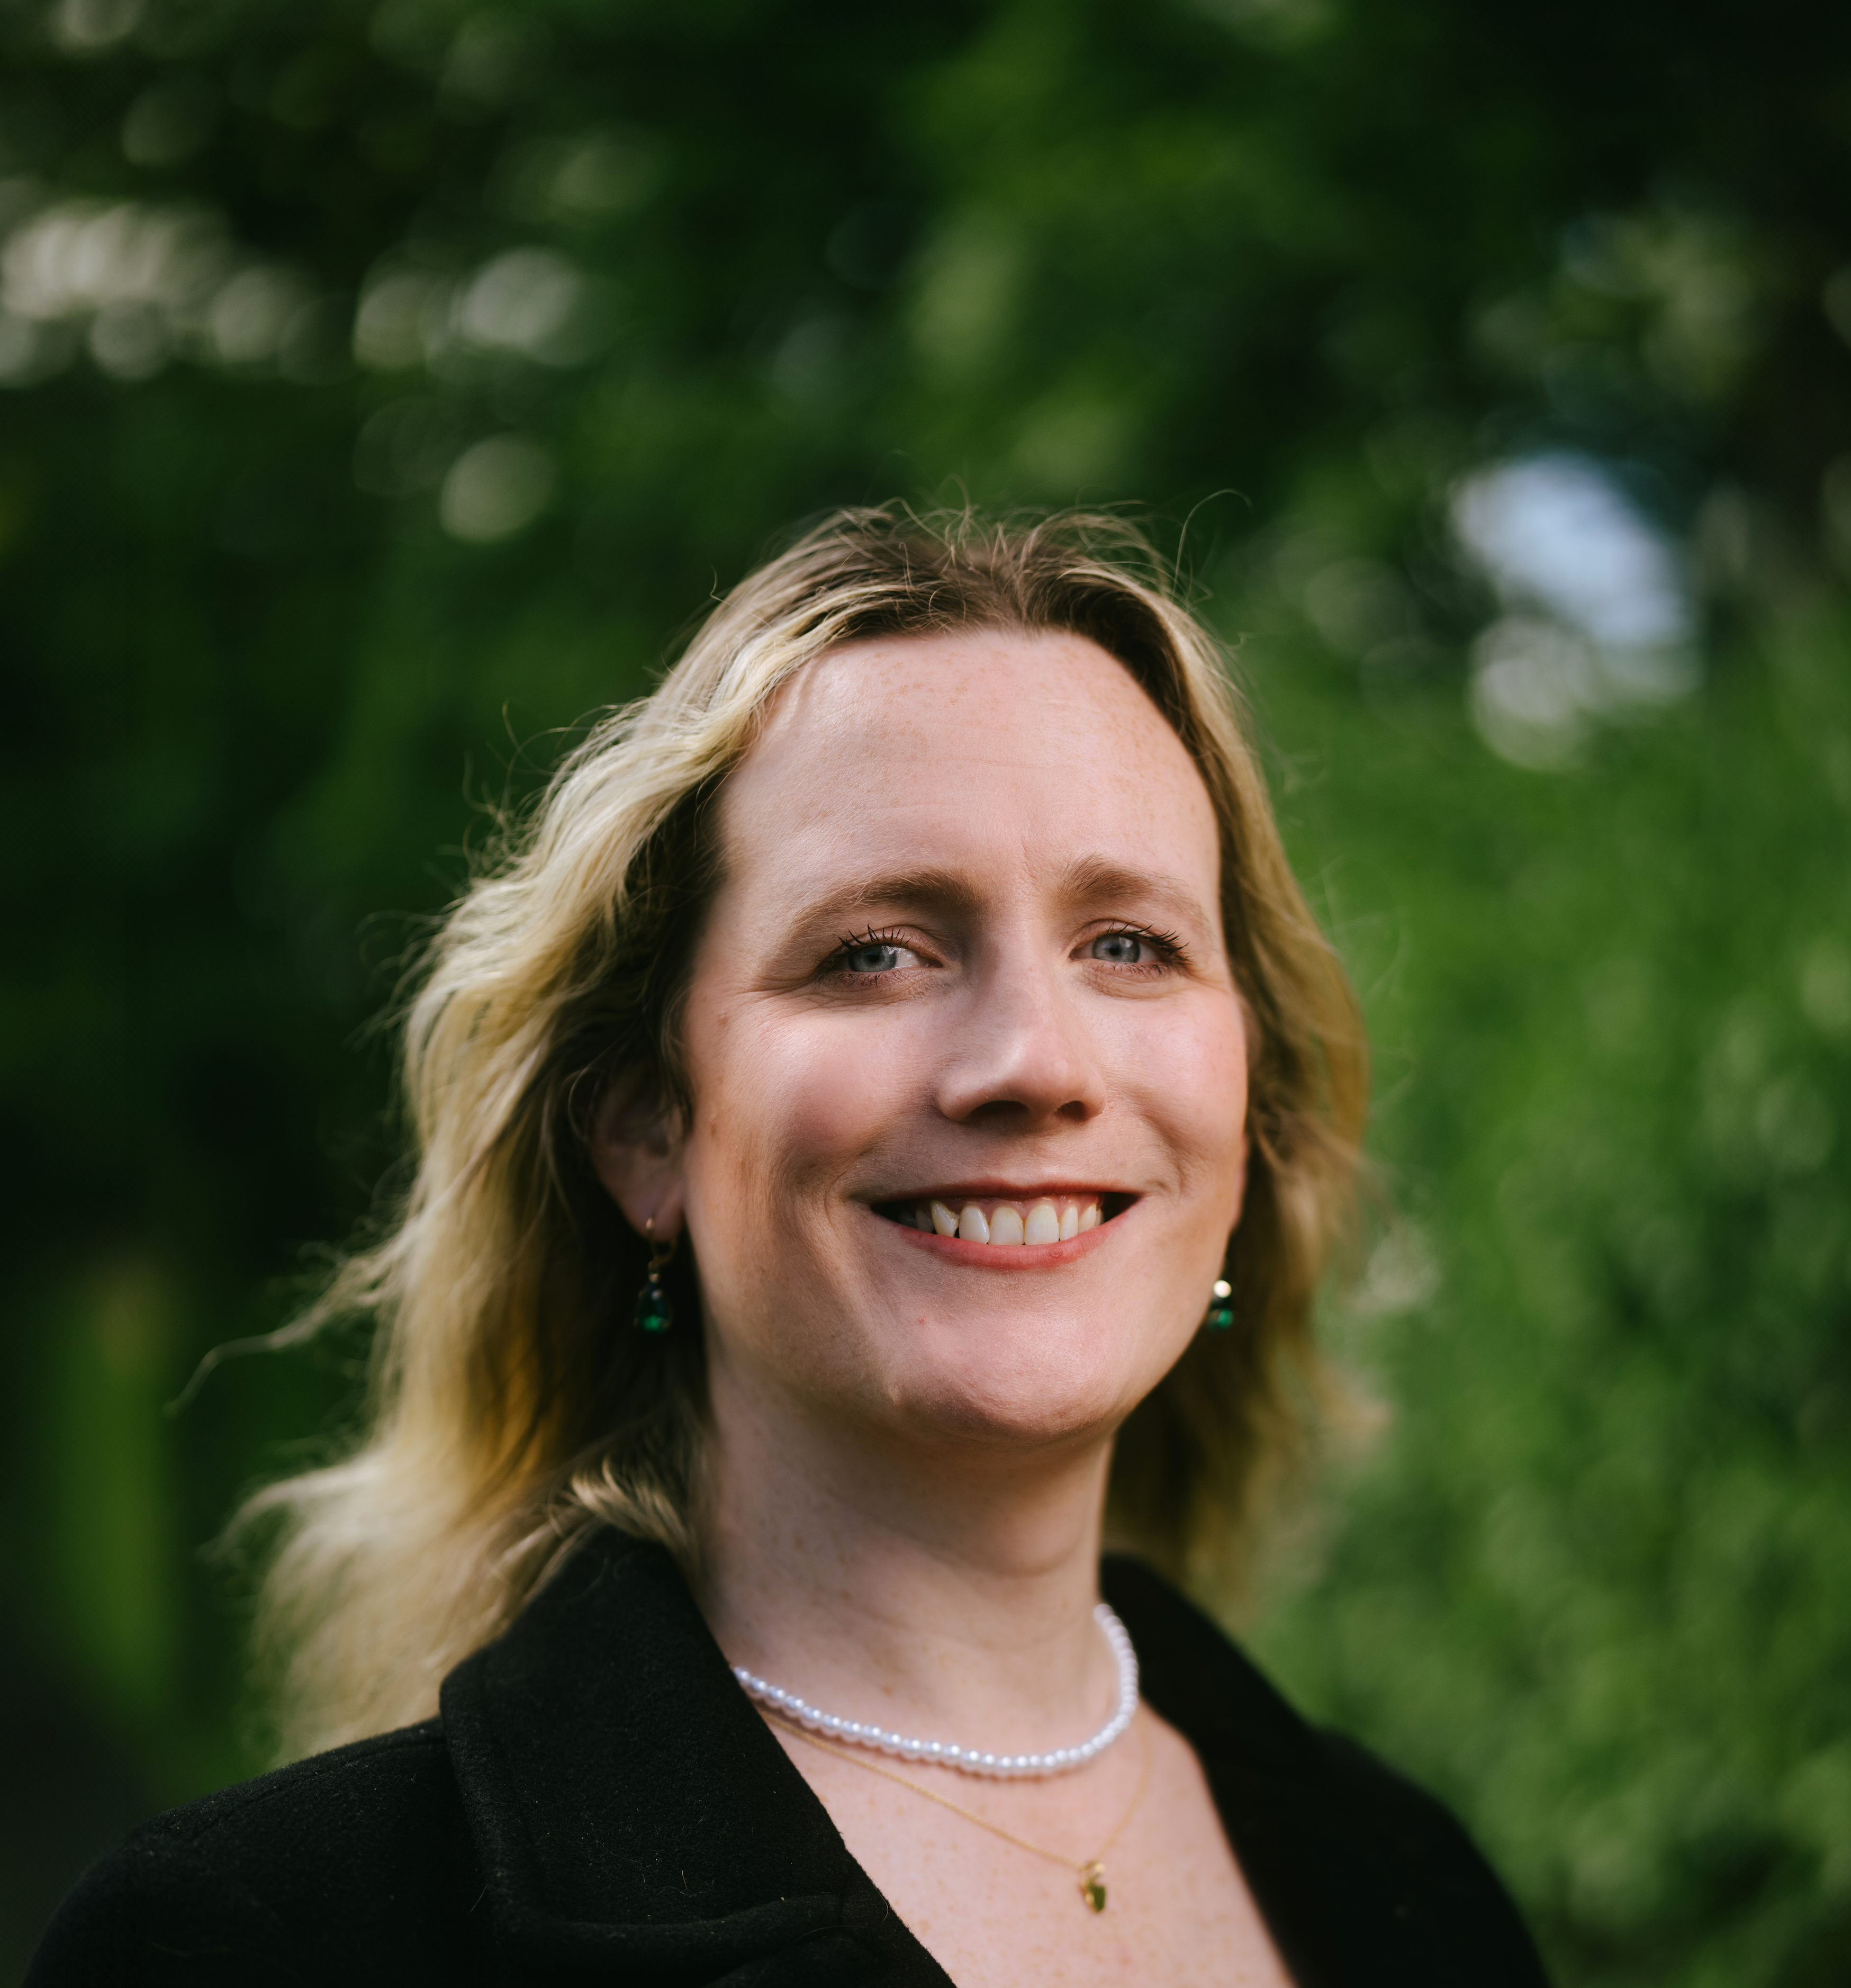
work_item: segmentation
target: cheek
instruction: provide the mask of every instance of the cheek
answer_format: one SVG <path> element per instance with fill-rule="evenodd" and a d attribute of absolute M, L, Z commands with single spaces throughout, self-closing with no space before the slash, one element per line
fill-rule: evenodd
<path fill-rule="evenodd" d="M 1181 1165 L 1200 1173 L 1204 1188 L 1239 1184 L 1246 1147 L 1245 1125 L 1248 1070 L 1245 1033 L 1238 1010 L 1217 1002 L 1214 1009 L 1187 1017 L 1180 1026 L 1146 1037 L 1138 1044 L 1135 1059 L 1141 1092 L 1153 1119 L 1164 1128 Z"/>
<path fill-rule="evenodd" d="M 892 1057 L 861 1053 L 852 1035 L 822 1027 L 755 1027 L 749 1013 L 711 1015 L 689 1030 L 689 1070 L 696 1101 L 696 1124 L 691 1146 L 691 1189 L 725 1192 L 735 1212 L 767 1203 L 804 1181 L 831 1176 L 866 1148 L 893 1116 L 896 1084 Z"/>

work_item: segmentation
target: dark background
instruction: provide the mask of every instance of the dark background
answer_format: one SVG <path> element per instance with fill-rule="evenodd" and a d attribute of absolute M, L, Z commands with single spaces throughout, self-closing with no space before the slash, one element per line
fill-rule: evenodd
<path fill-rule="evenodd" d="M 586 713 L 643 689 L 697 613 L 790 522 L 846 499 L 1133 504 L 1241 652 L 1300 871 L 1363 989 L 1379 1055 L 1376 1240 L 1329 1328 L 1379 1425 L 1337 1444 L 1322 1495 L 1280 1538 L 1251 1635 L 1288 1686 L 1457 1802 L 1522 1898 L 1563 1983 L 1812 1987 L 1851 1973 L 1851 15 L 1814 1 L 950 0 L 919 10 L 745 0 L 535 0 L 505 11 L 436 0 L 5 0 L 0 5 L 0 742 L 12 836 L 4 989 L 8 1293 L 0 1395 L 0 1965 L 22 1961 L 63 1886 L 129 1821 L 264 1763 L 262 1714 L 241 1681 L 245 1581 L 202 1553 L 245 1488 L 323 1452 L 351 1407 L 357 1346 L 228 1358 L 168 1412 L 206 1351 L 282 1324 L 394 1158 L 388 1040 L 367 1024 L 500 803 L 523 796 Z"/>

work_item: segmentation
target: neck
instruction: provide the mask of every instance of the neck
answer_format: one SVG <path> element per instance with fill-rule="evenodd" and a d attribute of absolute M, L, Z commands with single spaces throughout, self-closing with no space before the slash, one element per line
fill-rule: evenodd
<path fill-rule="evenodd" d="M 1002 1751 L 1042 1751 L 1084 1739 L 1110 1713 L 1116 1673 L 1093 1619 L 1109 1437 L 1024 1456 L 971 1445 L 920 1449 L 817 1423 L 742 1390 L 722 1368 L 714 1372 L 701 1604 L 728 1658 L 830 1712 L 908 1733 Z"/>

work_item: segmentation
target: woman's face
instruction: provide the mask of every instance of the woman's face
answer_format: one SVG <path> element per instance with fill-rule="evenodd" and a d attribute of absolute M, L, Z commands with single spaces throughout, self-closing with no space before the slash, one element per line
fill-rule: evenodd
<path fill-rule="evenodd" d="M 1247 1043 L 1220 922 L 1218 834 L 1206 787 L 1181 742 L 1121 664 L 1072 635 L 991 632 L 860 643 L 819 659 L 781 693 L 761 739 L 727 785 L 722 808 L 723 877 L 696 953 L 684 1036 L 694 1113 L 664 1178 L 664 1229 L 680 1206 L 697 1259 L 720 1384 L 904 1438 L 1042 1442 L 1109 1432 L 1164 1374 L 1200 1324 L 1241 1203 Z"/>

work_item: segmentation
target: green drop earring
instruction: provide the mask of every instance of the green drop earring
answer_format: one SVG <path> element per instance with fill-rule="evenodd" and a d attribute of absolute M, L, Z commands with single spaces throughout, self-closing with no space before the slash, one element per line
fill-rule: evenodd
<path fill-rule="evenodd" d="M 1228 1330 L 1235 1323 L 1235 1312 L 1231 1302 L 1232 1288 L 1231 1283 L 1224 1276 L 1216 1280 L 1212 1287 L 1211 1303 L 1204 1321 L 1204 1329 L 1214 1333 Z"/>
<path fill-rule="evenodd" d="M 674 1323 L 674 1307 L 661 1283 L 661 1272 L 674 1254 L 676 1239 L 661 1244 L 654 1239 L 654 1217 L 646 1221 L 644 1235 L 650 1249 L 645 1281 L 637 1296 L 633 1313 L 633 1325 L 637 1330 L 652 1334 L 667 1333 Z"/>

